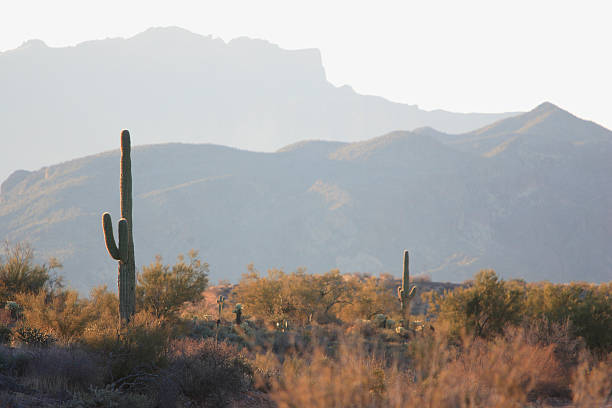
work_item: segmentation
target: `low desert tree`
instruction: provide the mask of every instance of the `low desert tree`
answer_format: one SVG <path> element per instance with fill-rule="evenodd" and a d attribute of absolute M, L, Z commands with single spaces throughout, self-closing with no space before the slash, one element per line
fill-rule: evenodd
<path fill-rule="evenodd" d="M 163 264 L 161 256 L 157 256 L 155 261 L 149 265 L 143 267 L 137 278 L 136 296 L 138 307 L 151 313 L 157 317 L 173 318 L 184 303 L 190 301 L 197 301 L 208 284 L 208 277 L 209 265 L 198 258 L 198 251 L 190 250 L 186 259 L 185 255 L 179 255 L 176 263 L 172 266 Z"/>
<path fill-rule="evenodd" d="M 340 309 L 344 306 L 353 303 L 354 292 L 351 286 L 340 273 L 338 269 L 334 269 L 322 275 L 316 275 L 312 276 L 313 285 L 313 289 L 316 295 L 313 306 L 315 306 L 320 318 L 328 320 L 335 317 L 334 309 Z"/>

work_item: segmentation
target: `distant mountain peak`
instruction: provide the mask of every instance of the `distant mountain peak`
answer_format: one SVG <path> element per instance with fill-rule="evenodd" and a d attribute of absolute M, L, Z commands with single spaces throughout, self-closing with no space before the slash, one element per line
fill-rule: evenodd
<path fill-rule="evenodd" d="M 439 138 L 443 140 L 452 140 L 448 142 L 464 151 L 469 151 L 490 158 L 504 154 L 516 154 L 519 150 L 524 157 L 541 157 L 545 155 L 551 156 L 552 151 L 558 152 L 562 150 L 566 153 L 570 152 L 577 146 L 582 146 L 594 143 L 609 143 L 612 139 L 612 132 L 596 123 L 582 119 L 563 109 L 549 102 L 544 102 L 528 112 L 498 121 L 492 124 L 474 131 L 451 137 Z"/>
<path fill-rule="evenodd" d="M 563 110 L 557 106 L 551 103 L 551 102 L 546 101 L 533 108 L 531 112 L 545 112 L 559 110 Z"/>
<path fill-rule="evenodd" d="M 549 123 L 556 127 L 560 120 L 566 122 L 585 122 L 567 111 L 549 102 L 544 102 L 533 109 L 525 113 L 508 118 L 502 119 L 487 126 L 468 133 L 475 136 L 484 135 L 491 137 L 492 135 L 513 134 L 522 134 L 531 132 L 534 126 L 545 126 Z"/>

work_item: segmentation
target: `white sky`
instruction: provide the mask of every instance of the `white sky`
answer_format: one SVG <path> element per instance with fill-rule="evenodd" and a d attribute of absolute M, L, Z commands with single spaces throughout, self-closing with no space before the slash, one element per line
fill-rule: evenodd
<path fill-rule="evenodd" d="M 359 93 L 379 95 L 395 101 L 417 104 L 424 109 L 444 109 L 463 112 L 490 112 L 528 110 L 546 100 L 556 104 L 583 118 L 593 120 L 612 130 L 612 0 L 549 1 L 545 0 L 496 0 L 342 1 L 336 0 L 274 1 L 252 0 L 243 1 L 223 0 L 209 1 L 103 0 L 0 0 L 0 51 L 15 48 L 28 39 L 39 38 L 51 46 L 73 45 L 86 40 L 131 36 L 153 26 L 179 26 L 200 34 L 220 37 L 227 41 L 239 36 L 265 39 L 287 49 L 320 48 L 329 81 L 337 85 L 349 84 Z"/>

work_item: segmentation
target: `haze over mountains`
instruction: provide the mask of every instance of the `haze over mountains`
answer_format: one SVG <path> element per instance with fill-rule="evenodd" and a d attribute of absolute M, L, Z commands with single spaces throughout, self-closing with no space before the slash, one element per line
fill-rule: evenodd
<path fill-rule="evenodd" d="M 220 144 L 258 151 L 272 151 L 303 139 L 324 139 L 344 141 L 357 141 L 377 136 L 393 130 L 430 126 L 445 132 L 464 132 L 483 126 L 511 114 L 463 114 L 440 111 L 423 111 L 414 106 L 391 102 L 380 97 L 359 95 L 348 86 L 336 87 L 327 82 L 319 51 L 315 49 L 288 51 L 262 40 L 239 38 L 229 42 L 202 36 L 177 28 L 154 28 L 128 39 L 110 39 L 86 42 L 73 47 L 49 48 L 40 40 L 28 41 L 18 48 L 0 54 L 0 134 L 5 148 L 0 150 L 0 181 L 17 169 L 33 169 L 81 156 L 115 148 L 117 131 L 128 127 L 138 138 L 138 144 L 169 142 L 200 142 Z"/>
<path fill-rule="evenodd" d="M 237 280 L 251 261 L 261 270 L 271 267 L 295 268 L 301 265 L 316 273 L 338 267 L 343 272 L 389 272 L 400 275 L 402 249 L 410 248 L 412 273 L 429 273 L 435 281 L 463 281 L 481 268 L 493 268 L 505 278 L 519 277 L 531 280 L 569 281 L 574 280 L 605 281 L 612 279 L 612 132 L 591 122 L 584 121 L 547 102 L 532 111 L 468 133 L 450 135 L 426 127 L 413 132 L 397 131 L 356 143 L 305 141 L 287 146 L 275 153 L 258 153 L 214 145 L 165 144 L 135 147 L 132 153 L 134 186 L 134 234 L 137 264 L 147 264 L 159 253 L 172 263 L 176 254 L 194 247 L 211 266 L 211 278 Z M 119 211 L 119 152 L 115 150 L 30 172 L 16 172 L 2 186 L 0 197 L 0 237 L 30 241 L 41 256 L 58 255 L 65 265 L 63 273 L 71 284 L 82 290 L 103 282 L 114 288 L 117 268 L 105 251 L 100 218 L 103 211 L 110 211 L 116 222 Z M 139 144 L 140 133 L 132 132 L 133 144 Z M 112 137 L 118 146 L 119 130 Z"/>

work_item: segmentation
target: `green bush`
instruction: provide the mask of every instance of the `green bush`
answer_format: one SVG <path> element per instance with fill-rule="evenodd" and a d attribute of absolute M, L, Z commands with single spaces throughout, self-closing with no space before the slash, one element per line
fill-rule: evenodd
<path fill-rule="evenodd" d="M 162 264 L 162 258 L 157 256 L 155 262 L 143 267 L 137 278 L 138 284 L 136 291 L 137 309 L 147 311 L 158 317 L 175 318 L 178 311 L 185 302 L 198 300 L 208 284 L 208 264 L 199 260 L 197 251 L 191 250 L 188 254 L 188 261 L 183 255 L 179 255 L 177 264 L 172 266 Z"/>
<path fill-rule="evenodd" d="M 506 282 L 498 278 L 493 270 L 482 270 L 475 276 L 473 286 L 465 288 L 458 288 L 442 297 L 434 296 L 433 300 L 439 313 L 439 319 L 450 324 L 451 332 L 457 335 L 463 330 L 478 337 L 487 338 L 503 333 L 505 327 L 510 324 L 518 324 L 523 316 L 525 291 L 519 282 Z"/>
<path fill-rule="evenodd" d="M 526 309 L 527 317 L 531 319 L 542 319 L 559 324 L 563 324 L 568 321 L 571 323 L 571 329 L 574 335 L 583 338 L 589 348 L 607 353 L 612 351 L 612 290 L 612 283 L 602 284 L 575 283 L 562 284 L 540 283 L 529 285 L 527 294 Z"/>

